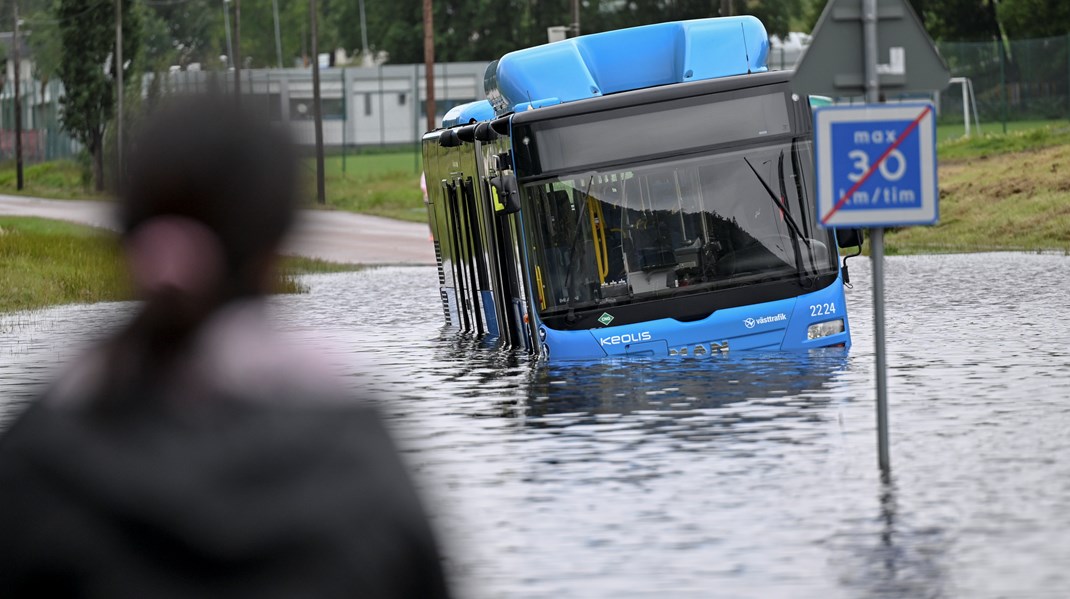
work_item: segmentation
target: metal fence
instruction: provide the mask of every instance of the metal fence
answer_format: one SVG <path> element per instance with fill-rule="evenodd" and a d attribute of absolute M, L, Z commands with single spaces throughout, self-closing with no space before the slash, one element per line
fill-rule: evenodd
<path fill-rule="evenodd" d="M 58 101 L 62 94 L 62 85 L 57 81 L 41 82 L 30 79 L 22 79 L 19 84 L 22 101 L 22 145 L 24 161 L 29 163 L 74 157 L 80 151 L 80 145 L 64 132 L 60 123 L 60 106 Z M 15 86 L 13 81 L 5 81 L 0 90 L 0 160 L 10 160 L 15 158 Z"/>
<path fill-rule="evenodd" d="M 981 123 L 1005 123 L 1009 121 L 1070 119 L 1070 33 L 1057 37 L 1012 41 L 1004 45 L 997 41 L 973 43 L 938 43 L 938 49 L 950 68 L 953 77 L 965 77 L 971 81 L 976 99 L 976 105 Z M 941 94 L 940 117 L 941 122 L 963 122 L 962 86 L 952 86 Z"/>
<path fill-rule="evenodd" d="M 321 107 L 325 145 L 331 150 L 415 146 L 424 132 L 427 106 L 424 64 L 321 69 Z M 314 142 L 312 73 L 310 69 L 250 69 L 241 71 L 240 91 L 243 105 L 291 128 L 299 143 L 311 146 Z M 62 84 L 55 80 L 44 86 L 32 80 L 20 82 L 23 111 L 23 159 L 28 163 L 76 156 L 80 149 L 60 128 Z M 237 87 L 233 71 L 179 71 L 146 75 L 142 82 L 142 108 L 169 96 L 213 91 L 233 95 Z M 483 98 L 483 76 L 487 63 L 441 63 L 435 65 L 435 111 L 438 122 L 454 106 Z M 0 94 L 0 160 L 14 157 L 14 84 L 8 81 Z M 127 110 L 138 111 L 132 101 Z"/>
<path fill-rule="evenodd" d="M 1063 36 L 1007 42 L 941 43 L 937 46 L 954 76 L 970 79 L 980 122 L 989 125 L 1008 121 L 1070 119 L 1070 32 Z M 423 132 L 426 111 L 424 66 L 420 64 L 324 69 L 321 74 L 321 108 L 323 116 L 325 145 L 330 149 L 414 146 Z M 273 120 L 289 124 L 302 144 L 313 144 L 311 71 L 307 69 L 242 70 L 241 91 L 245 104 Z M 24 161 L 33 162 L 74 157 L 81 148 L 61 129 L 59 99 L 64 91 L 60 82 L 51 81 L 44 85 L 28 79 L 20 83 L 23 100 Z M 482 79 L 487 63 L 441 63 L 435 65 L 435 111 L 439 120 L 453 106 L 483 98 Z M 146 103 L 167 95 L 215 90 L 233 94 L 235 86 L 233 73 L 184 71 L 145 76 L 141 91 Z M 8 80 L 0 90 L 0 160 L 14 156 L 14 84 Z M 963 85 L 954 85 L 936 96 L 940 122 L 963 123 Z M 770 54 L 770 68 L 790 68 L 799 53 L 782 49 Z"/>

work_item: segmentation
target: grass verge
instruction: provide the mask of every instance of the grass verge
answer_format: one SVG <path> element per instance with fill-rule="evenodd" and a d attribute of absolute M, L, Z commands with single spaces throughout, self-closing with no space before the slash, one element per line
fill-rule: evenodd
<path fill-rule="evenodd" d="M 123 266 L 115 233 L 101 229 L 46 219 L 17 217 L 0 217 L 0 302 L 0 313 L 54 305 L 129 300 L 134 296 Z M 333 263 L 317 259 L 286 257 L 281 265 L 278 292 L 301 293 L 308 291 L 295 277 L 304 274 L 359 270 L 359 265 Z"/>
<path fill-rule="evenodd" d="M 938 145 L 939 164 L 940 220 L 937 226 L 891 229 L 886 237 L 888 253 L 917 253 L 1014 250 L 1070 252 L 1070 124 L 946 141 Z"/>
<path fill-rule="evenodd" d="M 327 207 L 414 222 L 426 222 L 427 214 L 420 188 L 420 173 L 412 151 L 350 155 L 346 156 L 329 156 L 325 158 L 325 182 Z M 315 197 L 315 162 L 309 159 L 306 163 L 306 194 L 313 202 Z"/>
<path fill-rule="evenodd" d="M 0 165 L 0 193 L 12 195 L 22 195 L 55 199 L 105 199 L 109 196 L 93 192 L 91 181 L 83 181 L 83 169 L 77 162 L 64 160 L 24 165 L 24 190 L 17 190 L 17 174 L 15 161 L 7 161 Z"/>

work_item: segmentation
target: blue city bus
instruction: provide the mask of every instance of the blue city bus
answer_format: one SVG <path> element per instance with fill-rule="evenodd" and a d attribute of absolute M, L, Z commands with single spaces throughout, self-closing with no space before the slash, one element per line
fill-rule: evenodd
<path fill-rule="evenodd" d="M 442 308 L 447 323 L 497 343 L 555 359 L 593 359 L 626 355 L 711 356 L 751 349 L 800 350 L 851 346 L 838 246 L 862 243 L 857 232 L 844 232 L 839 244 L 835 234 L 819 227 L 815 212 L 811 106 L 789 88 L 791 73 L 767 71 L 768 36 L 759 20 L 746 16 L 673 22 L 582 36 L 506 54 L 487 68 L 484 85 L 488 99 L 453 108 L 441 127 L 422 137 L 429 221 L 436 251 Z"/>

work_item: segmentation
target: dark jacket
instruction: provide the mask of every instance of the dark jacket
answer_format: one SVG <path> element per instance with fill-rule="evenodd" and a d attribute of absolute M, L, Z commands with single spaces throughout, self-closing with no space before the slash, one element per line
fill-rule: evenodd
<path fill-rule="evenodd" d="M 431 598 L 448 596 L 439 556 L 427 520 L 407 475 L 376 411 L 353 399 L 315 397 L 322 389 L 295 396 L 300 385 L 289 385 L 279 397 L 247 396 L 235 392 L 242 380 L 213 381 L 210 374 L 184 386 L 176 376 L 189 377 L 199 369 L 182 367 L 143 389 L 137 398 L 112 404 L 68 399 L 62 383 L 19 417 L 0 439 L 0 597 L 316 597 Z M 292 380 L 285 372 L 260 372 L 262 377 Z M 265 366 L 278 370 L 271 360 L 244 373 L 252 377 Z"/>

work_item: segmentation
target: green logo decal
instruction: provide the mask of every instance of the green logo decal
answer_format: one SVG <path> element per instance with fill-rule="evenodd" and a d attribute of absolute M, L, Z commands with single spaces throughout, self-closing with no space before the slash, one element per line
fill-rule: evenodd
<path fill-rule="evenodd" d="M 605 326 L 608 326 L 614 319 L 614 317 L 608 313 L 603 313 L 598 319 L 599 322 Z"/>

